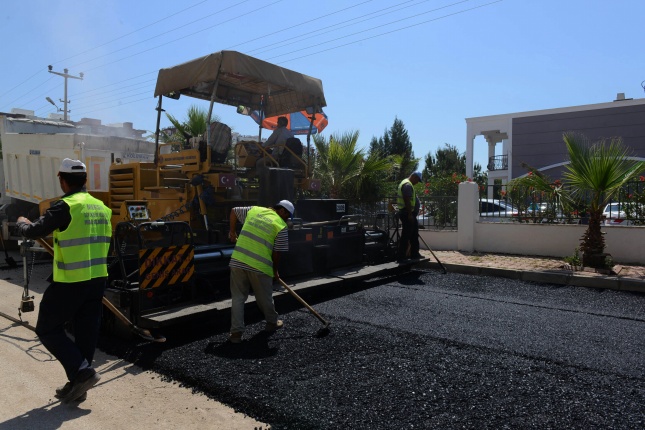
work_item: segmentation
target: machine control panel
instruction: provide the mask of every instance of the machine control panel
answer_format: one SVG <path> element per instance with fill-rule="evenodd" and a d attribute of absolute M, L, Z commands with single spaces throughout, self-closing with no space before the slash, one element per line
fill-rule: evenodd
<path fill-rule="evenodd" d="M 143 201 L 139 201 L 137 202 L 131 202 L 127 204 L 127 212 L 131 221 L 138 222 L 150 221 L 150 213 L 147 206 L 147 202 Z"/>

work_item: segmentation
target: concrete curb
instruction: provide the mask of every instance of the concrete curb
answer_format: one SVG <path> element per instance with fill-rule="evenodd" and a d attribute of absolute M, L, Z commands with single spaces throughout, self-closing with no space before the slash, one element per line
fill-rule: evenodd
<path fill-rule="evenodd" d="M 623 278 L 615 276 L 590 275 L 578 274 L 575 272 L 562 272 L 526 271 L 511 269 L 495 268 L 446 263 L 442 263 L 448 272 L 481 276 L 487 276 L 500 277 L 525 281 L 603 289 L 608 289 L 631 292 L 641 293 L 645 293 L 645 281 L 631 278 Z M 439 263 L 427 261 L 415 265 L 415 267 L 437 270 L 441 270 Z"/>

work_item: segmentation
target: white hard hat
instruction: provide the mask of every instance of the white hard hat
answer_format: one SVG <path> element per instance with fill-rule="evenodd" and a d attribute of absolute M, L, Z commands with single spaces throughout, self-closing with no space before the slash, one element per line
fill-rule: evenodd
<path fill-rule="evenodd" d="M 86 173 L 86 165 L 79 160 L 74 160 L 69 158 L 65 158 L 62 162 L 58 172 L 71 173 Z"/>
<path fill-rule="evenodd" d="M 280 206 L 287 210 L 290 214 L 292 218 L 293 216 L 295 211 L 294 206 L 290 201 L 286 200 L 282 200 L 275 206 Z"/>

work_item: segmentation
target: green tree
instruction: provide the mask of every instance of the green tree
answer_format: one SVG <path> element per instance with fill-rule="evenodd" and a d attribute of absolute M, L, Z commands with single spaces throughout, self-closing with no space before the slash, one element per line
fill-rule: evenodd
<path fill-rule="evenodd" d="M 608 143 L 603 139 L 592 144 L 583 136 L 565 132 L 563 138 L 567 148 L 570 163 L 565 166 L 567 170 L 562 174 L 570 188 L 573 197 L 579 200 L 588 199 L 589 217 L 589 224 L 581 240 L 581 249 L 583 256 L 583 265 L 593 267 L 601 267 L 605 265 L 603 254 L 605 247 L 604 239 L 601 231 L 602 213 L 604 206 L 614 198 L 626 183 L 636 178 L 639 173 L 645 171 L 645 162 L 629 159 L 628 149 L 624 147 L 620 138 L 611 139 Z"/>
<path fill-rule="evenodd" d="M 314 135 L 314 142 L 316 149 L 316 153 L 313 176 L 321 180 L 322 192 L 332 198 L 346 198 L 356 201 L 360 200 L 367 201 L 371 200 L 375 201 L 383 197 L 382 190 L 391 167 L 391 162 L 389 158 L 382 158 L 379 153 L 366 155 L 364 150 L 356 148 L 359 135 L 357 130 L 340 135 L 332 134 L 327 141 L 322 135 Z"/>
<path fill-rule="evenodd" d="M 461 174 L 465 174 L 466 170 L 466 157 L 464 153 L 460 153 L 456 146 L 445 143 L 443 148 L 438 148 L 435 152 L 435 156 L 430 152 L 426 155 L 425 162 L 424 177 L 443 177 L 454 173 Z"/>
<path fill-rule="evenodd" d="M 429 181 L 436 178 L 443 178 L 450 177 L 454 174 L 465 176 L 466 170 L 466 158 L 465 153 L 460 153 L 456 146 L 445 143 L 443 148 L 438 148 L 433 155 L 430 151 L 425 158 L 425 167 L 423 172 L 424 180 Z M 481 191 L 485 190 L 487 183 L 487 174 L 482 172 L 482 168 L 479 163 L 475 163 L 473 167 L 473 178 L 470 178 L 479 185 Z"/>
<path fill-rule="evenodd" d="M 370 144 L 369 156 L 379 156 L 383 158 L 394 156 L 401 156 L 398 160 L 397 167 L 393 172 L 394 174 L 393 181 L 399 182 L 418 168 L 419 159 L 415 158 L 410 139 L 403 122 L 396 117 L 393 124 L 389 130 L 386 129 L 383 136 L 379 138 L 373 137 Z"/>
<path fill-rule="evenodd" d="M 161 139 L 165 141 L 175 141 L 184 142 L 187 138 L 194 137 L 205 134 L 207 132 L 208 124 L 208 111 L 195 105 L 189 107 L 186 116 L 186 120 L 182 122 L 169 113 L 165 114 L 175 129 L 174 133 Z M 211 123 L 220 121 L 216 115 L 211 118 Z"/>

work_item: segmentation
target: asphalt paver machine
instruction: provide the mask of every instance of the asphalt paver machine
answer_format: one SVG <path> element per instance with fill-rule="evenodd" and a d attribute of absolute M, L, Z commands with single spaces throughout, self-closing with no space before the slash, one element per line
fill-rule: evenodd
<path fill-rule="evenodd" d="M 228 263 L 234 247 L 227 239 L 229 214 L 232 207 L 257 205 L 270 206 L 285 198 L 295 202 L 297 218 L 290 223 L 289 238 L 290 251 L 282 260 L 281 275 L 295 283 L 295 289 L 319 285 L 341 285 L 404 270 L 408 267 L 390 261 L 388 233 L 369 230 L 349 214 L 347 201 L 316 198 L 320 185 L 311 171 L 310 143 L 307 135 L 307 148 L 301 152 L 285 147 L 283 151 L 292 155 L 288 163 L 266 151 L 261 144 L 261 126 L 257 142 L 240 142 L 233 148 L 230 128 L 224 124 L 210 121 L 214 103 L 234 106 L 238 113 L 260 112 L 260 116 L 273 116 L 302 111 L 310 113 L 312 121 L 326 104 L 321 80 L 233 51 L 221 51 L 159 71 L 155 92 L 157 99 L 157 126 L 154 161 L 114 164 L 110 167 L 108 203 L 113 212 L 114 254 L 110 269 L 111 282 L 105 296 L 139 327 L 156 328 L 228 308 Z M 187 136 L 184 142 L 174 143 L 160 142 L 160 123 L 163 101 L 189 97 L 209 101 L 207 133 L 201 136 Z M 251 153 L 267 157 L 268 168 L 260 174 L 255 168 Z"/>

